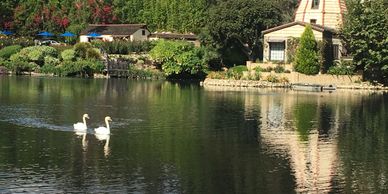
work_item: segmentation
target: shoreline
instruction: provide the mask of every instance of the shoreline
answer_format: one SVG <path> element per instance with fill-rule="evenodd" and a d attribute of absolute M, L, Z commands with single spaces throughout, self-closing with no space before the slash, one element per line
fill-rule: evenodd
<path fill-rule="evenodd" d="M 199 84 L 202 86 L 225 87 L 247 88 L 287 88 L 291 89 L 292 84 L 298 84 L 296 83 L 276 83 L 265 81 L 243 80 L 220 79 L 213 79 L 207 78 L 202 82 Z M 356 84 L 355 82 L 355 84 L 347 85 L 336 85 L 336 89 L 339 90 L 373 90 L 388 91 L 388 87 L 386 87 L 379 85 L 373 86 L 375 85 L 369 85 L 365 83 Z M 319 85 L 323 85 L 325 84 L 321 84 Z"/>

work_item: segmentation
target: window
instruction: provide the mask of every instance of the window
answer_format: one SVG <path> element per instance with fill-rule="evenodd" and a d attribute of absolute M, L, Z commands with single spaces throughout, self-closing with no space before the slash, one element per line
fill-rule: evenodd
<path fill-rule="evenodd" d="M 142 35 L 145 36 L 146 34 L 145 30 L 142 30 Z"/>
<path fill-rule="evenodd" d="M 310 8 L 314 9 L 318 9 L 319 7 L 320 0 L 313 0 L 312 3 L 312 7 Z"/>
<path fill-rule="evenodd" d="M 270 42 L 270 60 L 273 61 L 284 61 L 285 51 L 285 43 L 283 42 Z"/>
<path fill-rule="evenodd" d="M 333 46 L 333 58 L 334 60 L 338 60 L 339 58 L 339 45 L 335 44 Z"/>
<path fill-rule="evenodd" d="M 316 24 L 317 20 L 315 19 L 310 19 L 310 23 L 312 24 Z"/>

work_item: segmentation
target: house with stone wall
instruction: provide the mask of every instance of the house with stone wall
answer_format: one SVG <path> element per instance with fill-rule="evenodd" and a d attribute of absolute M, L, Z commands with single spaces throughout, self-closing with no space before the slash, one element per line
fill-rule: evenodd
<path fill-rule="evenodd" d="M 293 38 L 300 38 L 307 24 L 311 24 L 315 38 L 318 41 L 323 41 L 326 47 L 325 52 L 327 61 L 340 60 L 344 52 L 343 46 L 338 35 L 338 30 L 342 24 L 343 20 L 343 15 L 346 10 L 345 0 L 300 0 L 293 22 L 289 23 L 266 30 L 262 32 L 264 36 L 263 55 L 263 62 L 275 61 L 290 62 L 287 56 L 288 42 Z"/>

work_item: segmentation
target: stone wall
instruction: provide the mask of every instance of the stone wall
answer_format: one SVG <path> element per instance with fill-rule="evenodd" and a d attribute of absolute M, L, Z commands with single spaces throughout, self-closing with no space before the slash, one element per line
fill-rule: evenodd
<path fill-rule="evenodd" d="M 352 85 L 356 83 L 360 83 L 362 79 L 362 75 L 352 75 L 354 76 L 341 75 L 337 76 L 337 75 L 324 74 L 316 75 L 307 75 L 295 72 L 287 73 L 286 73 L 261 72 L 261 77 L 265 77 L 269 75 L 274 75 L 280 78 L 282 77 L 287 78 L 287 80 L 291 83 L 306 83 L 310 84 L 331 85 L 337 85 L 335 86 L 344 85 Z"/>

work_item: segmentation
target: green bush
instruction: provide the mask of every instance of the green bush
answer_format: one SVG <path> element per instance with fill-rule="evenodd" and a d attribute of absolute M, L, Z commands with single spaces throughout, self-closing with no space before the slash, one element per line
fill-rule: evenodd
<path fill-rule="evenodd" d="M 8 70 L 12 70 L 12 62 L 11 61 L 0 58 L 0 66 L 4 67 Z"/>
<path fill-rule="evenodd" d="M 98 60 L 96 59 L 101 59 L 101 54 L 99 50 L 95 48 L 91 48 L 87 50 L 86 53 L 86 58 L 89 59 L 94 59 Z"/>
<path fill-rule="evenodd" d="M 277 65 L 274 69 L 275 72 L 278 73 L 284 73 L 285 72 L 285 68 L 283 66 L 279 65 Z"/>
<path fill-rule="evenodd" d="M 329 68 L 328 73 L 332 75 L 353 75 L 355 70 L 355 65 L 351 62 L 353 61 L 338 61 L 336 65 Z"/>
<path fill-rule="evenodd" d="M 0 52 L 0 58 L 7 59 L 9 59 L 11 55 L 12 55 L 19 52 L 22 48 L 20 45 L 11 45 L 13 46 L 8 46 L 1 49 Z"/>
<path fill-rule="evenodd" d="M 242 78 L 243 77 L 243 73 L 244 71 L 248 71 L 247 67 L 243 65 L 239 65 L 241 66 L 237 66 L 230 68 L 227 72 L 227 76 L 228 78 L 232 78 L 236 80 L 238 80 Z"/>
<path fill-rule="evenodd" d="M 73 49 L 67 49 L 61 52 L 61 58 L 66 61 L 71 61 L 75 60 L 76 56 L 75 54 L 75 50 Z"/>
<path fill-rule="evenodd" d="M 100 40 L 94 40 L 96 41 L 92 41 L 92 45 L 95 47 L 100 49 L 109 54 L 121 54 L 125 55 L 133 52 L 136 53 L 149 52 L 155 45 L 155 43 L 151 41 L 133 41 L 117 40 L 110 42 L 103 42 Z"/>
<path fill-rule="evenodd" d="M 152 80 L 164 79 L 165 77 L 163 73 L 159 71 L 155 70 L 147 69 L 140 69 L 136 68 L 131 65 L 130 65 L 128 70 L 129 74 L 128 73 L 129 78 L 136 79 L 154 79 Z"/>
<path fill-rule="evenodd" d="M 5 36 L 1 36 L 0 34 L 0 48 L 2 48 L 13 45 L 19 45 L 23 47 L 33 46 L 35 44 L 32 38 L 28 37 L 21 37 Z"/>
<path fill-rule="evenodd" d="M 207 71 L 207 67 L 204 58 L 205 53 L 203 49 L 195 47 L 193 44 L 183 41 L 170 41 L 160 40 L 157 44 L 150 52 L 150 56 L 157 62 L 161 64 L 163 72 L 167 76 L 182 74 L 198 75 Z"/>
<path fill-rule="evenodd" d="M 317 44 L 317 43 L 314 36 L 311 25 L 306 25 L 305 30 L 302 35 L 300 40 L 300 44 L 298 48 L 296 53 L 295 66 L 295 70 L 301 73 L 303 73 L 309 75 L 316 74 L 318 73 L 320 68 L 318 51 Z"/>
<path fill-rule="evenodd" d="M 214 71 L 210 72 L 207 76 L 207 78 L 214 79 L 227 79 L 227 75 L 225 71 Z"/>
<path fill-rule="evenodd" d="M 76 56 L 77 57 L 85 59 L 87 56 L 87 51 L 92 48 L 93 48 L 91 44 L 92 43 L 86 42 L 81 42 L 83 43 L 78 43 L 74 45 L 74 48 Z"/>
<path fill-rule="evenodd" d="M 52 47 L 48 46 L 30 46 L 32 47 L 27 47 L 22 49 L 18 54 L 19 59 L 16 60 L 23 61 L 33 62 L 41 66 L 43 66 L 44 62 L 44 58 L 47 56 L 56 57 L 58 56 L 58 53 L 56 49 Z M 13 54 L 11 57 L 12 58 Z"/>
<path fill-rule="evenodd" d="M 79 60 L 74 62 L 70 61 L 63 61 L 61 65 L 59 65 L 59 75 L 64 76 L 72 76 L 79 75 L 84 77 L 85 76 L 89 76 L 89 77 L 93 75 L 93 73 L 97 73 L 101 72 L 104 68 L 104 64 L 100 61 L 94 60 Z"/>

